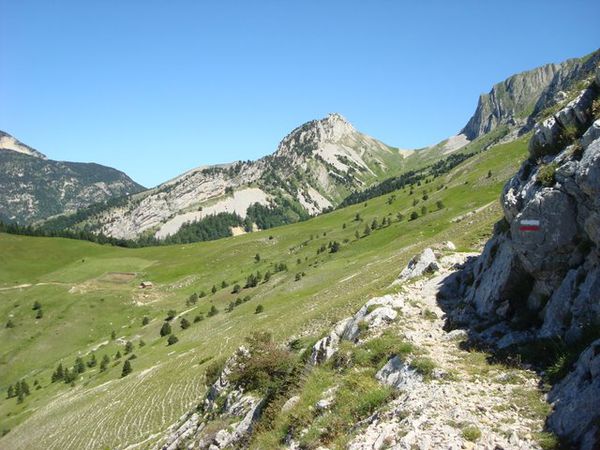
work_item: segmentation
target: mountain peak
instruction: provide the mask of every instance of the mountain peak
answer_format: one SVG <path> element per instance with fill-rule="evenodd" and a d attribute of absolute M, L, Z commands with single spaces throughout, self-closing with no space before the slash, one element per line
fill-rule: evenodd
<path fill-rule="evenodd" d="M 0 131 L 0 150 L 4 150 L 11 151 L 31 156 L 42 159 L 48 159 L 45 155 L 38 151 L 24 144 L 9 134 L 4 132 Z"/>

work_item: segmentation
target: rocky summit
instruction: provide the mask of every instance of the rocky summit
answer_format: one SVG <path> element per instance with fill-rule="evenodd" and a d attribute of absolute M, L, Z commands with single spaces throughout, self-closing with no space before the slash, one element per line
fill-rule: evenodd
<path fill-rule="evenodd" d="M 182 226 L 221 213 L 235 214 L 245 220 L 249 206 L 257 204 L 271 210 L 279 210 L 285 222 L 292 222 L 324 211 L 336 206 L 349 194 L 397 172 L 410 152 L 390 147 L 358 131 L 340 114 L 331 114 L 323 119 L 311 121 L 295 129 L 283 139 L 274 153 L 258 160 L 199 167 L 144 193 L 132 196 L 126 204 L 105 210 L 85 220 L 85 226 L 112 237 L 134 239 L 143 234 L 164 239 L 177 233 Z"/>

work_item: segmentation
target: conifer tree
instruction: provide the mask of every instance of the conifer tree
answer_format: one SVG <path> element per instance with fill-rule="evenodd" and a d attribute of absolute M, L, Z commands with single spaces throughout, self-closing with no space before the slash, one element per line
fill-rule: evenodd
<path fill-rule="evenodd" d="M 129 359 L 128 359 L 124 362 L 122 370 L 121 377 L 125 377 L 126 376 L 132 372 L 132 367 Z"/>
<path fill-rule="evenodd" d="M 162 326 L 160 332 L 160 336 L 163 337 L 168 335 L 171 334 L 172 331 L 169 322 L 165 321 Z"/>

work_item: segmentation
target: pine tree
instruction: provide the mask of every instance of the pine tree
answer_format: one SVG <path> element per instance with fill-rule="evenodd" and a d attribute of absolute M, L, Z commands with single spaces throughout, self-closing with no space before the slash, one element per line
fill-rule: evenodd
<path fill-rule="evenodd" d="M 144 340 L 140 339 L 139 346 L 140 348 L 145 346 L 146 344 Z"/>
<path fill-rule="evenodd" d="M 7 389 L 7 399 L 13 398 L 15 395 L 15 391 L 13 385 L 9 385 Z"/>
<path fill-rule="evenodd" d="M 26 396 L 30 395 L 30 389 L 28 383 L 24 380 L 23 380 L 19 383 L 21 383 L 21 392 Z"/>
<path fill-rule="evenodd" d="M 233 288 L 232 293 L 235 294 L 239 293 L 241 290 L 241 286 L 239 284 L 235 284 Z"/>
<path fill-rule="evenodd" d="M 110 358 L 105 354 L 102 359 L 100 365 L 100 372 L 102 372 L 106 371 L 110 362 Z"/>
<path fill-rule="evenodd" d="M 259 254 L 257 253 L 254 258 L 256 262 L 260 262 L 261 258 Z"/>
<path fill-rule="evenodd" d="M 133 345 L 131 341 L 127 341 L 125 345 L 124 355 L 130 354 L 133 350 Z"/>
<path fill-rule="evenodd" d="M 415 211 L 413 211 L 410 216 L 410 220 L 416 220 L 419 216 L 417 212 Z"/>
<path fill-rule="evenodd" d="M 160 332 L 160 336 L 163 337 L 168 335 L 171 334 L 172 331 L 169 322 L 165 321 L 162 326 Z"/>
<path fill-rule="evenodd" d="M 217 315 L 219 311 L 218 310 L 215 305 L 212 305 L 211 308 L 208 313 L 208 317 L 211 317 Z"/>
<path fill-rule="evenodd" d="M 169 321 L 173 319 L 176 315 L 177 314 L 175 310 L 172 309 L 168 311 L 167 316 L 165 319 L 167 321 Z"/>
<path fill-rule="evenodd" d="M 145 326 L 149 324 L 150 320 L 147 316 L 144 316 L 142 320 L 142 326 Z"/>
<path fill-rule="evenodd" d="M 444 201 L 438 200 L 436 203 L 436 205 L 438 209 L 439 210 L 443 209 L 445 206 L 443 202 Z"/>
<path fill-rule="evenodd" d="M 169 336 L 167 343 L 169 346 L 174 344 L 178 342 L 178 338 L 173 334 Z"/>
<path fill-rule="evenodd" d="M 194 323 L 197 323 L 203 320 L 204 320 L 204 316 L 203 313 L 199 313 L 199 314 L 195 316 L 194 321 Z"/>
<path fill-rule="evenodd" d="M 221 288 L 223 288 L 223 289 L 228 287 L 228 284 L 224 279 L 221 284 Z"/>
<path fill-rule="evenodd" d="M 371 233 L 371 228 L 367 225 L 366 224 L 364 231 L 364 236 L 369 236 Z"/>
<path fill-rule="evenodd" d="M 211 290 L 212 294 L 215 294 L 217 292 L 217 288 L 216 285 L 213 285 Z"/>
<path fill-rule="evenodd" d="M 59 364 L 56 369 L 53 373 L 51 378 L 51 382 L 53 383 L 57 381 L 65 379 L 64 378 L 64 371 L 62 363 L 59 363 Z"/>
<path fill-rule="evenodd" d="M 180 323 L 180 328 L 184 330 L 190 327 L 190 322 L 184 317 L 185 318 L 181 318 Z"/>
<path fill-rule="evenodd" d="M 258 304 L 255 310 L 255 314 L 259 314 L 263 312 L 264 310 L 264 309 L 263 305 L 259 304 L 259 306 Z"/>
<path fill-rule="evenodd" d="M 42 307 L 40 302 L 36 300 L 33 304 L 32 309 L 34 310 L 38 310 L 42 308 L 40 307 Z"/>
<path fill-rule="evenodd" d="M 399 222 L 403 220 L 404 219 L 404 215 L 401 213 L 399 211 L 396 215 L 397 219 Z"/>
<path fill-rule="evenodd" d="M 264 278 L 264 282 L 266 283 L 270 280 L 271 276 L 271 272 L 269 270 L 265 273 Z"/>
<path fill-rule="evenodd" d="M 190 304 L 194 305 L 195 304 L 196 304 L 198 299 L 198 295 L 197 293 L 193 293 L 189 298 Z"/>
<path fill-rule="evenodd" d="M 116 332 L 114 329 L 111 333 L 111 340 L 115 340 L 116 338 Z"/>
<path fill-rule="evenodd" d="M 15 326 L 14 321 L 13 323 L 12 319 L 9 319 L 6 323 L 6 328 L 14 328 Z"/>
<path fill-rule="evenodd" d="M 96 357 L 94 353 L 92 353 L 89 360 L 88 359 L 87 366 L 91 368 L 91 367 L 95 367 L 97 364 L 97 362 Z"/>
<path fill-rule="evenodd" d="M 85 365 L 82 358 L 81 357 L 77 357 L 75 361 L 73 369 L 77 374 L 85 372 Z"/>
<path fill-rule="evenodd" d="M 117 360 L 121 358 L 122 356 L 120 352 L 121 351 L 117 351 L 117 353 L 115 355 L 115 360 Z"/>
<path fill-rule="evenodd" d="M 132 367 L 129 359 L 127 360 L 125 360 L 122 370 L 121 377 L 125 377 L 126 376 L 132 372 Z"/>
<path fill-rule="evenodd" d="M 39 309 L 37 309 L 35 317 L 36 319 L 40 319 L 43 318 L 43 311 L 40 307 Z"/>

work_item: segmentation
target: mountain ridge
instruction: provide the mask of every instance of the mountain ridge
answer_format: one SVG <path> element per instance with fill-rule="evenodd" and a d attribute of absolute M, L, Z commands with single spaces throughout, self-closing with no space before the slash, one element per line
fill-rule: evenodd
<path fill-rule="evenodd" d="M 94 163 L 58 161 L 48 159 L 45 155 L 21 142 L 8 133 L 0 132 L 0 220 L 10 223 L 29 224 L 57 215 L 76 211 L 87 206 L 103 201 L 141 191 L 143 187 L 132 180 L 122 171 Z"/>

